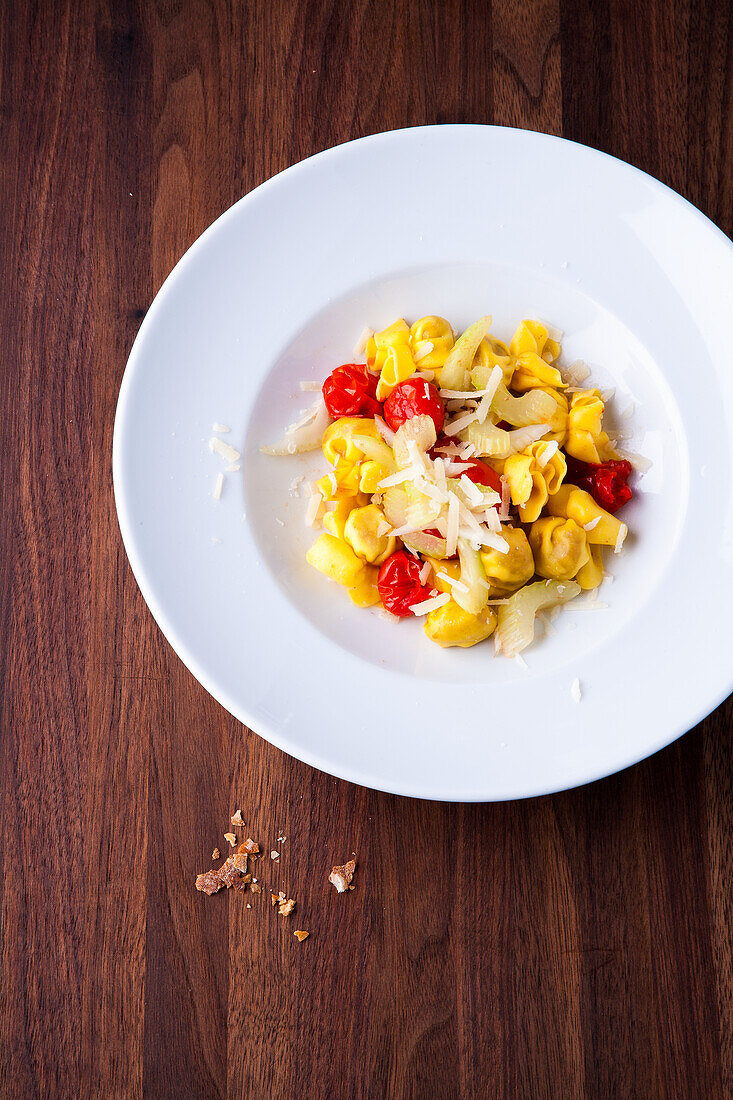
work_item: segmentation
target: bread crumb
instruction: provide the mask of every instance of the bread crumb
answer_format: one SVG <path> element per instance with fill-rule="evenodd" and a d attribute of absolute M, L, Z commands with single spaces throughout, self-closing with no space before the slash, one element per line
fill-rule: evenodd
<path fill-rule="evenodd" d="M 334 866 L 329 876 L 329 880 L 335 887 L 339 893 L 345 892 L 350 885 L 354 875 L 356 865 L 356 861 L 352 859 L 342 866 Z"/>
<path fill-rule="evenodd" d="M 280 854 L 277 850 L 272 850 L 270 854 L 271 860 L 275 860 L 279 859 Z"/>
<path fill-rule="evenodd" d="M 304 941 L 309 935 L 309 931 L 299 930 L 295 930 L 294 935 L 300 942 Z"/>
<path fill-rule="evenodd" d="M 296 905 L 296 901 L 293 899 L 280 900 L 278 907 L 280 915 L 285 916 L 290 916 Z"/>
<path fill-rule="evenodd" d="M 253 879 L 253 883 L 250 887 L 251 892 L 256 894 L 261 892 L 261 886 L 259 885 Z"/>
<path fill-rule="evenodd" d="M 248 838 L 240 844 L 239 849 L 241 851 L 245 851 L 249 854 L 256 854 L 260 852 L 259 845 L 250 838 Z"/>
<path fill-rule="evenodd" d="M 251 903 L 247 903 L 246 906 L 246 908 L 250 909 L 252 908 Z"/>
<path fill-rule="evenodd" d="M 230 823 L 235 826 L 242 827 L 246 824 L 245 823 L 242 817 L 241 809 L 238 809 L 232 817 L 231 816 Z"/>
<path fill-rule="evenodd" d="M 212 860 L 216 860 L 220 859 L 220 851 L 218 847 L 215 847 L 213 851 L 212 850 L 211 858 Z"/>
<path fill-rule="evenodd" d="M 229 843 L 233 848 L 236 844 L 236 836 L 232 833 L 225 833 L 224 837 Z"/>

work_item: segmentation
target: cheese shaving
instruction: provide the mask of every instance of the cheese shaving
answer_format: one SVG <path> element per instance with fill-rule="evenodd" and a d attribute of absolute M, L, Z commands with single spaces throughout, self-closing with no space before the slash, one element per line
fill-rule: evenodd
<path fill-rule="evenodd" d="M 614 553 L 616 554 L 620 553 L 624 542 L 628 532 L 628 526 L 621 523 L 614 548 Z"/>
<path fill-rule="evenodd" d="M 369 340 L 374 336 L 374 332 L 370 327 L 365 327 L 358 338 L 353 350 L 353 354 L 355 358 L 359 357 L 365 353 Z"/>
<path fill-rule="evenodd" d="M 419 574 L 419 579 L 421 584 L 426 584 L 431 572 L 432 568 L 429 562 L 425 562 L 422 567 Z"/>
<path fill-rule="evenodd" d="M 573 681 L 570 688 L 570 693 L 571 697 L 576 703 L 580 703 L 582 696 L 581 688 L 579 678 L 576 677 Z"/>
<path fill-rule="evenodd" d="M 212 426 L 212 430 L 217 433 L 225 434 L 231 431 L 230 427 L 220 423 L 216 422 Z"/>
<path fill-rule="evenodd" d="M 451 557 L 456 553 L 459 522 L 459 502 L 457 497 L 451 493 L 448 505 L 447 530 L 446 536 L 447 550 L 447 556 Z"/>
<path fill-rule="evenodd" d="M 221 499 L 224 483 L 224 474 L 220 472 L 217 476 L 213 493 L 213 498 L 217 501 Z"/>
<path fill-rule="evenodd" d="M 444 427 L 444 434 L 450 437 L 456 434 L 478 420 L 478 414 L 474 411 L 455 419 L 451 424 Z"/>
<path fill-rule="evenodd" d="M 410 609 L 413 614 L 417 616 L 426 615 L 449 602 L 450 602 L 450 597 L 448 593 L 441 593 L 440 595 L 412 605 Z"/>
<path fill-rule="evenodd" d="M 325 503 L 319 490 L 312 485 L 309 485 L 309 490 L 311 494 L 308 503 L 305 516 L 305 522 L 306 526 L 313 527 L 325 508 Z"/>
<path fill-rule="evenodd" d="M 594 519 L 583 525 L 585 531 L 591 531 L 597 526 L 600 521 L 602 517 L 599 516 L 594 518 Z"/>
<path fill-rule="evenodd" d="M 430 341 L 425 341 L 420 347 L 419 351 L 413 355 L 414 362 L 418 362 L 423 358 L 430 354 L 434 349 L 434 343 Z"/>
<path fill-rule="evenodd" d="M 316 380 L 303 380 L 299 382 L 299 389 L 304 392 L 318 392 L 322 389 L 322 384 Z"/>
<path fill-rule="evenodd" d="M 240 459 L 241 455 L 234 447 L 217 437 L 212 437 L 209 441 L 209 448 L 212 452 L 217 454 L 231 464 Z"/>
<path fill-rule="evenodd" d="M 538 464 L 541 469 L 545 467 L 558 451 L 559 445 L 557 440 L 550 441 L 543 449 L 541 456 L 538 456 Z"/>
<path fill-rule="evenodd" d="M 376 532 L 377 537 L 380 538 L 384 536 L 392 534 L 393 529 L 390 524 L 385 521 L 380 521 L 377 527 Z"/>

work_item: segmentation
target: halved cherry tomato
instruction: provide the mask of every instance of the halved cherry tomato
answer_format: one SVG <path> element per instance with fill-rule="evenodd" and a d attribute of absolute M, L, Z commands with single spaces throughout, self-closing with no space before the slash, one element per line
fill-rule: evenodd
<path fill-rule="evenodd" d="M 410 609 L 414 604 L 429 598 L 430 589 L 421 583 L 419 575 L 423 564 L 416 558 L 400 550 L 392 554 L 380 567 L 377 582 L 378 591 L 384 608 L 400 618 L 410 614 Z"/>
<path fill-rule="evenodd" d="M 406 421 L 417 415 L 426 415 L 432 418 L 435 426 L 436 434 L 440 434 L 444 424 L 445 408 L 437 388 L 431 383 L 423 379 L 410 378 L 397 385 L 384 403 L 384 417 L 389 427 L 395 432 Z"/>
<path fill-rule="evenodd" d="M 377 378 L 362 364 L 345 364 L 333 370 L 323 384 L 322 391 L 325 403 L 330 416 L 334 419 L 345 417 L 372 417 L 381 411 L 381 404 L 376 398 Z"/>
<path fill-rule="evenodd" d="M 583 462 L 571 456 L 566 456 L 568 465 L 567 480 L 589 492 L 597 503 L 607 511 L 613 513 L 617 511 L 632 498 L 633 492 L 627 481 L 633 470 L 631 464 L 626 460 L 612 460 L 599 464 Z"/>

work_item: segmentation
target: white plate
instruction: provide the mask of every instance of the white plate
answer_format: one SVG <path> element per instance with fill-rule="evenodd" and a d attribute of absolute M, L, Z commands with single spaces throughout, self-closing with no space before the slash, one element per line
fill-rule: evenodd
<path fill-rule="evenodd" d="M 733 550 L 730 489 L 733 392 L 730 345 L 733 251 L 727 238 L 676 193 L 622 162 L 582 146 L 540 134 L 496 127 L 444 126 L 390 132 L 343 145 L 296 165 L 247 195 L 203 234 L 166 281 L 139 331 L 121 387 L 114 437 L 114 485 L 122 535 L 139 587 L 169 641 L 194 675 L 235 716 L 279 747 L 314 766 L 355 782 L 394 792 L 445 800 L 502 800 L 551 792 L 607 775 L 662 748 L 705 716 L 733 688 Z M 655 462 L 624 515 L 633 533 L 622 555 L 611 560 L 615 581 L 601 596 L 611 607 L 582 614 L 566 611 L 556 620 L 557 632 L 526 652 L 528 670 L 493 654 L 493 645 L 444 651 L 425 640 L 420 622 L 387 622 L 382 614 L 354 609 L 343 591 L 306 566 L 303 553 L 315 534 L 303 526 L 304 503 L 288 494 L 293 477 L 321 466 L 318 458 L 271 459 L 259 453 L 316 395 L 299 392 L 299 379 L 323 379 L 335 365 L 351 359 L 354 342 L 366 324 L 377 329 L 397 317 L 439 313 L 461 328 L 486 311 L 494 315 L 494 332 L 506 339 L 522 316 L 541 317 L 565 331 L 564 360 L 586 359 L 601 387 L 616 386 L 616 412 L 636 401 L 634 448 Z M 242 473 L 228 475 L 221 502 L 211 496 L 221 461 L 206 448 L 215 420 L 232 426 L 226 439 L 244 453 Z M 584 692 L 579 706 L 569 692 L 577 676 Z"/>

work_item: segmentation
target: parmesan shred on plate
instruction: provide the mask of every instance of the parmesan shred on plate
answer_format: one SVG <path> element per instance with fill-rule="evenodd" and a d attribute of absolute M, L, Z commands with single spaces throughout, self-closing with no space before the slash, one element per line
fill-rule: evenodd
<path fill-rule="evenodd" d="M 221 499 L 224 485 L 224 473 L 219 472 L 216 479 L 213 494 L 214 500 L 218 501 Z"/>
<path fill-rule="evenodd" d="M 577 703 L 581 703 L 582 693 L 579 678 L 576 677 L 571 684 L 570 691 L 571 698 Z"/>
<path fill-rule="evenodd" d="M 230 427 L 216 421 L 212 426 L 212 430 L 216 433 L 226 434 L 231 431 Z"/>
<path fill-rule="evenodd" d="M 216 436 L 209 439 L 209 449 L 224 459 L 230 464 L 236 462 L 241 458 L 241 454 L 232 446 L 228 444 Z"/>
<path fill-rule="evenodd" d="M 436 596 L 412 605 L 410 610 L 414 615 L 419 616 L 427 615 L 432 611 L 443 606 L 450 601 L 450 597 L 448 593 L 443 593 Z"/>

